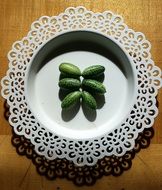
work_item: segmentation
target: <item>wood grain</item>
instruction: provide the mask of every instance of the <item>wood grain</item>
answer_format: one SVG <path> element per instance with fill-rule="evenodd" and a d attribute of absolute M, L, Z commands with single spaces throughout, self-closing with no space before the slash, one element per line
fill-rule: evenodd
<path fill-rule="evenodd" d="M 109 9 L 114 12 L 123 16 L 127 25 L 137 31 L 143 32 L 152 45 L 151 54 L 152 52 L 152 57 L 156 64 L 162 69 L 162 0 L 102 0 L 24 0 L 0 0 L 0 76 L 0 80 L 5 74 L 8 67 L 7 54 L 11 47 L 13 42 L 20 39 L 25 36 L 30 28 L 31 23 L 42 15 L 50 15 L 48 16 L 56 15 L 63 11 L 68 7 L 82 5 L 86 7 L 86 8 L 95 12 L 102 12 Z M 158 94 L 159 108 L 159 114 L 155 121 L 154 128 L 155 130 L 155 134 L 150 147 L 140 152 L 133 161 L 133 165 L 131 169 L 119 177 L 108 176 L 98 180 L 94 186 L 88 187 L 83 187 L 84 190 L 91 189 L 91 190 L 100 189 L 105 190 L 109 189 L 114 190 L 136 190 L 140 189 L 144 190 L 153 189 L 162 190 L 162 90 Z M 14 190 L 20 189 L 24 190 L 51 189 L 56 189 L 60 186 L 60 190 L 69 190 L 79 189 L 70 182 L 64 179 L 60 180 L 49 181 L 45 178 L 37 174 L 35 168 L 31 162 L 31 161 L 24 157 L 19 156 L 16 152 L 10 141 L 11 135 L 11 129 L 8 123 L 4 117 L 4 101 L 2 97 L 0 97 L 0 189 L 5 190 L 9 189 Z"/>

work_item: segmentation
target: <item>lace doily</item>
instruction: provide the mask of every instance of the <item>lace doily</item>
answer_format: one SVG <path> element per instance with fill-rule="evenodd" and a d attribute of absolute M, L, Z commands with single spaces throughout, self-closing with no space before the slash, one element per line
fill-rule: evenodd
<path fill-rule="evenodd" d="M 8 54 L 9 64 L 9 68 L 6 75 L 1 81 L 2 87 L 2 95 L 7 101 L 10 107 L 10 114 L 9 121 L 17 135 L 23 135 L 32 142 L 35 147 L 36 152 L 51 160 L 58 158 L 65 158 L 72 161 L 78 165 L 94 165 L 97 161 L 105 156 L 113 155 L 118 156 L 124 155 L 127 151 L 132 149 L 135 144 L 135 140 L 140 132 L 147 128 L 151 127 L 154 122 L 154 118 L 158 115 L 158 110 L 156 104 L 156 98 L 158 91 L 162 84 L 161 77 L 161 70 L 156 66 L 151 58 L 150 50 L 151 46 L 142 33 L 133 31 L 124 22 L 122 17 L 113 13 L 110 11 L 106 11 L 102 13 L 94 13 L 85 9 L 84 7 L 70 7 L 58 16 L 47 17 L 49 16 L 43 16 L 36 21 L 31 25 L 31 29 L 26 37 L 21 40 L 14 43 L 11 50 Z M 135 65 L 137 71 L 138 89 L 138 93 L 137 98 L 132 110 L 121 126 L 120 126 L 111 133 L 99 138 L 80 141 L 62 138 L 50 132 L 42 126 L 39 123 L 32 114 L 26 102 L 26 99 L 24 93 L 24 79 L 26 72 L 26 70 L 35 51 L 41 45 L 57 35 L 65 31 L 82 30 L 80 29 L 95 30 L 100 33 L 109 36 L 115 40 L 127 51 Z"/>

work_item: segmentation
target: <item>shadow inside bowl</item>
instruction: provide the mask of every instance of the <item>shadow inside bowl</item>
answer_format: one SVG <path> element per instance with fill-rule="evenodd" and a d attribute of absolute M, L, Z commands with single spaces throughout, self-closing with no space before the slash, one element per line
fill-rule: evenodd
<path fill-rule="evenodd" d="M 47 54 L 41 62 L 41 64 L 39 64 L 39 68 L 37 70 L 37 74 L 45 64 L 49 62 L 56 57 L 65 53 L 76 51 L 83 51 L 92 52 L 101 55 L 106 58 L 113 62 L 121 71 L 125 76 L 127 79 L 127 73 L 125 69 L 121 63 L 121 60 L 111 51 L 105 48 L 102 44 L 97 44 L 96 46 L 96 42 L 88 41 L 86 39 L 82 40 L 78 40 L 68 43 L 59 44 L 57 48 L 53 49 L 53 51 L 50 51 L 49 54 Z M 102 75 L 98 78 L 99 80 L 99 81 L 103 82 L 104 78 L 104 75 Z"/>
<path fill-rule="evenodd" d="M 88 121 L 92 122 L 96 120 L 97 114 L 96 110 L 91 109 L 88 107 L 87 106 L 83 101 L 82 105 L 82 109 L 85 117 L 86 117 Z"/>
<path fill-rule="evenodd" d="M 95 94 L 93 95 L 97 103 L 97 109 L 100 109 L 104 106 L 105 102 L 105 96 L 103 95 Z"/>

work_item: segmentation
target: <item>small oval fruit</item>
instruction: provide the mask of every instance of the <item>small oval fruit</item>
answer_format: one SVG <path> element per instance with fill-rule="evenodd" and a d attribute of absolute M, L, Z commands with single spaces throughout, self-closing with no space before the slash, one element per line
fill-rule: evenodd
<path fill-rule="evenodd" d="M 66 89 L 72 90 L 76 90 L 80 88 L 81 87 L 81 83 L 80 80 L 71 78 L 63 78 L 65 79 L 61 79 L 59 82 L 59 87 Z"/>
<path fill-rule="evenodd" d="M 82 83 L 82 85 L 83 89 L 84 89 L 91 92 L 95 93 L 104 94 L 106 91 L 106 89 L 104 85 L 100 82 L 95 80 L 89 79 L 84 79 Z"/>
<path fill-rule="evenodd" d="M 100 65 L 94 65 L 89 67 L 88 67 L 82 72 L 82 76 L 85 78 L 94 78 L 99 75 L 100 75 L 105 71 L 105 67 Z"/>
<path fill-rule="evenodd" d="M 59 67 L 60 72 L 62 72 L 62 73 L 67 75 L 71 77 L 72 76 L 81 76 L 81 72 L 79 68 L 76 66 L 70 63 L 61 63 Z"/>
<path fill-rule="evenodd" d="M 66 109 L 70 107 L 76 103 L 78 101 L 79 101 L 80 98 L 82 93 L 79 91 L 74 91 L 76 92 L 72 92 L 67 95 L 63 100 L 61 105 L 62 109 Z"/>
<path fill-rule="evenodd" d="M 89 92 L 83 91 L 82 94 L 82 98 L 85 104 L 90 108 L 95 110 L 97 108 L 97 104 L 95 99 Z"/>

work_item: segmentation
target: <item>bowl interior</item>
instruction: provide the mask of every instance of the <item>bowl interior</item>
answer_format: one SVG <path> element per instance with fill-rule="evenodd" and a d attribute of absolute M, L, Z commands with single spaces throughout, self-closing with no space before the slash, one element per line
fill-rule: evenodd
<path fill-rule="evenodd" d="M 95 32 L 85 31 L 75 31 L 62 34 L 50 40 L 35 53 L 26 74 L 25 85 L 25 90 L 27 101 L 31 110 L 40 123 L 52 132 L 61 136 L 72 139 L 82 139 L 95 138 L 109 132 L 118 127 L 122 123 L 134 104 L 136 92 L 136 76 L 134 67 L 127 55 L 118 44 L 111 39 Z M 98 109 L 95 111 L 90 110 L 84 105 L 77 104 L 72 108 L 68 110 L 61 110 L 61 101 L 67 93 L 59 89 L 58 83 L 60 77 L 59 66 L 62 62 L 69 62 L 78 66 L 82 71 L 89 66 L 98 64 L 102 65 L 106 68 L 104 76 L 102 79 L 107 91 L 104 96 L 95 95 L 98 105 Z"/>

